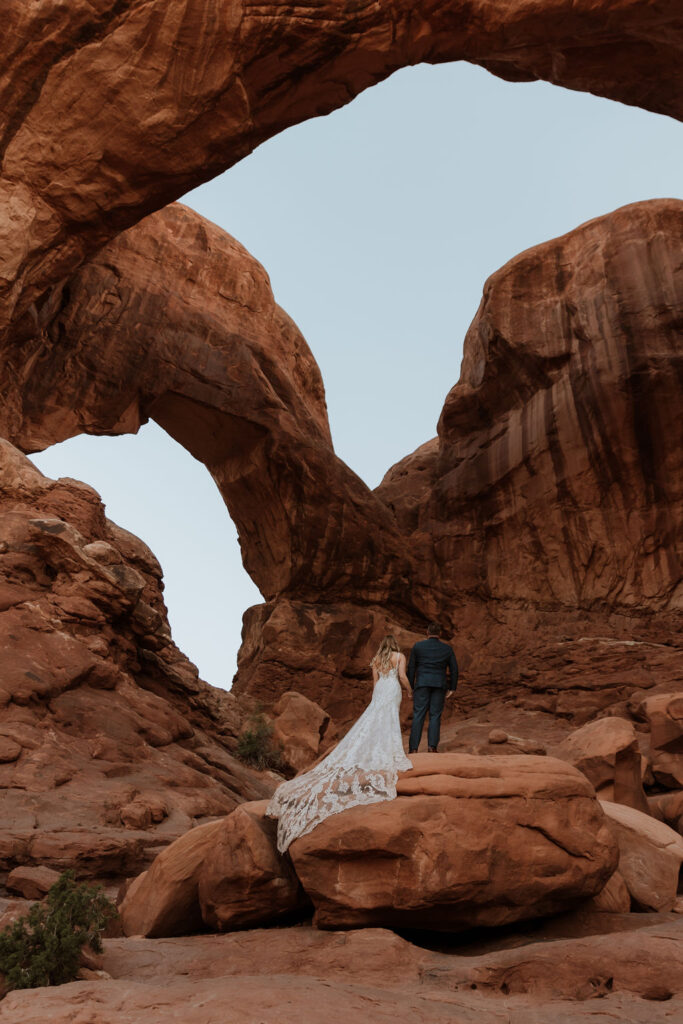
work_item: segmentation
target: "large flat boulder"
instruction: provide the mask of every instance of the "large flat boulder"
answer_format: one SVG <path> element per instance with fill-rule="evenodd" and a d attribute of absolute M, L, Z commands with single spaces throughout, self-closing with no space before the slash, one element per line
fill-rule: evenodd
<path fill-rule="evenodd" d="M 681 1003 L 669 1014 L 659 1013 L 657 1008 L 683 991 L 683 961 L 680 956 L 680 945 L 683 938 L 683 920 L 668 920 L 654 926 L 616 933 L 534 942 L 514 948 L 497 950 L 483 955 L 453 957 L 450 981 L 454 988 L 469 986 L 480 992 L 530 997 L 534 1002 L 552 998 L 574 1000 L 577 1012 L 571 1024 L 607 1024 L 643 1020 L 658 1024 L 680 1020 Z M 611 1005 L 612 995 L 629 992 L 638 995 L 647 1009 L 642 1018 L 631 1010 Z M 536 1015 L 532 1011 L 526 1019 L 536 1024 L 556 1024 L 558 1018 L 550 1006 L 540 1007 L 537 1003 Z"/>
<path fill-rule="evenodd" d="M 414 770 L 400 775 L 397 800 L 336 813 L 289 847 L 292 863 L 315 908 L 315 923 L 322 928 L 378 926 L 456 931 L 481 925 L 498 925 L 561 911 L 599 892 L 617 867 L 618 848 L 590 783 L 580 772 L 560 760 L 528 756 L 492 757 L 452 754 L 413 756 Z"/>

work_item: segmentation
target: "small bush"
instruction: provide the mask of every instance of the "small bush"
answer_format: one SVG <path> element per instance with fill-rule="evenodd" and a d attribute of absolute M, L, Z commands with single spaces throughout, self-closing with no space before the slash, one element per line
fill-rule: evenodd
<path fill-rule="evenodd" d="M 0 971 L 9 989 L 22 989 L 62 984 L 74 980 L 79 969 L 81 951 L 86 944 L 96 952 L 102 951 L 101 933 L 110 918 L 117 913 L 100 888 L 77 883 L 73 871 L 66 871 L 50 889 L 45 900 L 33 906 L 26 917 L 20 919 L 0 933 Z"/>
<path fill-rule="evenodd" d="M 273 741 L 273 725 L 265 717 L 261 711 L 257 710 L 251 716 L 246 727 L 239 736 L 236 756 L 245 763 L 259 770 L 282 770 L 284 766 L 281 748 Z"/>

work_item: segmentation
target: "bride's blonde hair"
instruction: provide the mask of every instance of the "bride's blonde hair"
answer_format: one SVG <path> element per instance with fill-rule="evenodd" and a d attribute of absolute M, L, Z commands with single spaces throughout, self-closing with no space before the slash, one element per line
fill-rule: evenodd
<path fill-rule="evenodd" d="M 380 673 L 386 673 L 392 666 L 391 658 L 392 654 L 400 651 L 398 643 L 394 635 L 390 634 L 384 637 L 381 642 L 376 653 L 371 662 L 371 666 L 376 667 Z"/>

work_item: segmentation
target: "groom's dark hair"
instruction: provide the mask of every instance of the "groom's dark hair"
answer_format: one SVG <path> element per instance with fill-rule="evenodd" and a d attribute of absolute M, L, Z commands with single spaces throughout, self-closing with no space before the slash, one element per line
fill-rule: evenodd
<path fill-rule="evenodd" d="M 441 632 L 441 627 L 439 623 L 435 622 L 431 622 L 428 627 L 428 635 L 432 635 L 440 638 Z"/>

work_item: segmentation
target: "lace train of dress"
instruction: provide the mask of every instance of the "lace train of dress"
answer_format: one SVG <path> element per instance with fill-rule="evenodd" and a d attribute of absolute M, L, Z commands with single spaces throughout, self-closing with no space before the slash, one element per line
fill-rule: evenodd
<path fill-rule="evenodd" d="M 381 675 L 375 684 L 371 703 L 346 735 L 324 760 L 307 772 L 281 784 L 275 792 L 267 808 L 266 815 L 278 819 L 278 850 L 283 854 L 293 840 L 308 833 L 329 816 L 354 806 L 395 799 L 398 772 L 412 769 L 412 763 L 404 753 L 399 716 L 401 688 L 395 668 L 387 674 Z"/>

